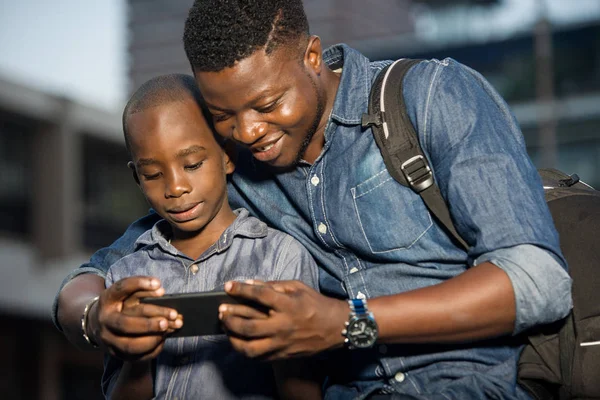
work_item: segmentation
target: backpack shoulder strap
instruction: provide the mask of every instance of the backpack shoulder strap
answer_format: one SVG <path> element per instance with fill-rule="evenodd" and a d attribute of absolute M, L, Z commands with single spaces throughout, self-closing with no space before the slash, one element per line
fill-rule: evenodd
<path fill-rule="evenodd" d="M 470 247 L 457 232 L 453 223 L 447 206 L 438 186 L 435 181 L 427 158 L 421 148 L 417 134 L 407 113 L 403 95 L 403 79 L 410 68 L 422 60 L 400 59 L 381 71 L 377 77 L 372 87 L 369 99 L 368 114 L 363 114 L 362 121 L 363 128 L 372 127 L 374 137 L 383 157 L 385 164 L 391 176 L 402 185 L 410 187 L 415 193 L 419 194 L 429 210 L 443 226 L 452 238 L 466 250 Z"/>

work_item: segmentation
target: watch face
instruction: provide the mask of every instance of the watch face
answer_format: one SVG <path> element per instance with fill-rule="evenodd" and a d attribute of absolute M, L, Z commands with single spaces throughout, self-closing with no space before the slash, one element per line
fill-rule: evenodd
<path fill-rule="evenodd" d="M 373 346 L 377 338 L 378 330 L 377 326 L 374 320 L 366 316 L 355 319 L 351 321 L 347 328 L 347 336 L 352 346 L 359 348 L 367 348 Z"/>

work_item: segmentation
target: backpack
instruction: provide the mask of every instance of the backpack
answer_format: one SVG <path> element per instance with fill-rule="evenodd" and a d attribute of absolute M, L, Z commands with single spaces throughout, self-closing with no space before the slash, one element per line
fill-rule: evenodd
<path fill-rule="evenodd" d="M 568 175 L 554 169 L 539 169 L 544 186 L 545 197 L 560 238 L 561 249 L 568 263 L 570 276 L 573 280 L 572 293 L 574 308 L 565 319 L 536 329 L 526 333 L 525 345 L 520 357 L 518 367 L 518 382 L 535 400 L 552 399 L 600 399 L 600 296 L 596 295 L 600 287 L 600 274 L 593 273 L 600 263 L 600 193 L 579 180 L 578 175 Z M 438 220 L 451 238 L 465 249 L 469 247 L 456 231 L 446 204 L 435 181 L 427 159 L 420 146 L 418 137 L 406 111 L 403 95 L 403 78 L 410 68 L 422 60 L 401 59 L 382 70 L 376 78 L 370 93 L 368 114 L 363 114 L 362 125 L 364 129 L 370 127 L 384 160 L 387 170 L 395 180 L 419 194 L 432 215 Z"/>

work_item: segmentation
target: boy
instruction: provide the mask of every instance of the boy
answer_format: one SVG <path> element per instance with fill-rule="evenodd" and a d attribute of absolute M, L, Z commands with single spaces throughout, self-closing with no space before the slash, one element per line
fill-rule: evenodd
<path fill-rule="evenodd" d="M 313 287 L 317 286 L 316 265 L 306 250 L 291 236 L 269 228 L 265 224 L 250 216 L 245 209 L 231 210 L 226 189 L 227 175 L 234 171 L 234 164 L 215 138 L 202 113 L 199 93 L 192 77 L 184 75 L 167 75 L 152 79 L 140 87 L 127 104 L 122 118 L 126 144 L 132 159 L 129 165 L 136 181 L 152 208 L 163 218 L 137 240 L 136 245 L 139 250 L 111 265 L 106 278 L 107 287 L 128 276 L 145 275 L 157 277 L 167 293 L 221 290 L 226 281 L 256 279 L 262 280 L 301 279 Z M 249 359 L 234 351 L 225 336 L 168 338 L 165 332 L 163 347 L 153 367 L 152 360 L 125 362 L 107 355 L 103 380 L 103 392 L 110 398 L 220 398 L 271 398 L 276 396 L 274 375 L 270 364 Z M 139 292 L 124 302 L 122 314 L 152 317 L 152 308 L 136 300 L 149 293 Z M 281 368 L 278 372 L 280 395 L 293 395 Z M 303 385 L 303 394 L 308 396 L 307 385 Z M 170 327 L 182 326 L 176 320 Z M 315 395 L 319 397 L 317 385 Z"/>

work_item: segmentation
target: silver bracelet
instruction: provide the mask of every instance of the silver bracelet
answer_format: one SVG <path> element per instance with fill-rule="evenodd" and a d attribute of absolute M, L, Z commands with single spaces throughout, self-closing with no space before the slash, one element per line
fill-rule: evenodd
<path fill-rule="evenodd" d="M 89 312 L 94 304 L 99 300 L 99 296 L 96 296 L 87 303 L 84 309 L 81 319 L 81 323 L 82 333 L 83 337 L 87 343 L 91 345 L 92 347 L 97 348 L 99 347 L 96 343 L 91 340 L 87 333 L 87 320 Z"/>

